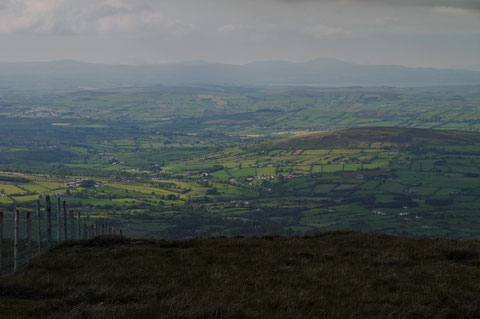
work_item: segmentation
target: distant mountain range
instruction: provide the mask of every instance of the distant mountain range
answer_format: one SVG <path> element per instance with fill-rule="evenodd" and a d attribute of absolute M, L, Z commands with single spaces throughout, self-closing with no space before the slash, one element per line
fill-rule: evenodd
<path fill-rule="evenodd" d="M 72 61 L 0 63 L 0 87 L 51 87 L 62 88 L 86 86 L 91 87 L 109 87 L 127 85 L 169 85 L 191 83 L 206 84 L 253 85 L 305 85 L 328 86 L 413 86 L 448 85 L 475 85 L 480 84 L 480 71 L 422 68 L 414 68 L 392 65 L 362 65 L 349 63 L 334 59 L 318 59 L 304 63 L 297 63 L 281 61 L 275 61 L 255 62 L 242 65 L 222 64 L 203 62 L 189 62 L 173 64 L 141 65 L 118 65 L 96 64 Z"/>

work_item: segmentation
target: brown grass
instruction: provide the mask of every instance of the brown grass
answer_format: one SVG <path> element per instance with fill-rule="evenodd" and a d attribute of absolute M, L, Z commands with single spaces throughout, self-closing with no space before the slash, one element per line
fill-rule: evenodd
<path fill-rule="evenodd" d="M 102 237 L 87 241 L 70 242 L 35 260 L 31 266 L 14 276 L 0 279 L 0 318 L 294 318 L 480 318 L 480 241 L 464 241 L 440 239 L 425 239 L 417 240 L 379 234 L 366 234 L 355 232 L 330 232 L 308 237 L 284 237 L 272 235 L 261 238 L 216 238 L 169 241 L 130 240 L 117 237 Z"/>
<path fill-rule="evenodd" d="M 373 143 L 379 143 L 384 146 L 395 147 L 403 147 L 417 145 L 468 145 L 480 143 L 480 134 L 471 132 L 444 130 L 438 130 L 414 128 L 388 127 L 360 127 L 341 130 L 318 132 L 300 136 L 294 136 L 262 144 L 261 147 L 269 149 L 288 149 L 293 150 L 302 148 L 303 149 L 345 148 L 352 147 L 369 147 Z M 257 145 L 251 148 L 260 147 Z"/>

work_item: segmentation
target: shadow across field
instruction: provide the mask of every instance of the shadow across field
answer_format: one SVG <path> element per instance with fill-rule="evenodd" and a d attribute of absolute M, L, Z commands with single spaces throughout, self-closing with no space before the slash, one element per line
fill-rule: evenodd
<path fill-rule="evenodd" d="M 368 234 L 348 231 L 320 233 L 314 236 L 279 236 L 190 239 L 180 240 L 140 240 L 109 236 L 82 241 L 71 241 L 36 259 L 29 267 L 17 274 L 0 280 L 0 317 L 5 318 L 41 317 L 58 318 L 324 318 L 459 318 L 480 317 L 480 244 L 479 240 L 413 239 L 380 234 Z"/>

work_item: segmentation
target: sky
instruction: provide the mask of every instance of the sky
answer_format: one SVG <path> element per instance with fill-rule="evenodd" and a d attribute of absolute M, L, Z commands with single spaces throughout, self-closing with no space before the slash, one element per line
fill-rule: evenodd
<path fill-rule="evenodd" d="M 0 0 L 0 61 L 5 62 L 62 60 L 66 59 L 98 63 L 123 64 L 170 63 L 195 60 L 239 64 L 265 60 L 283 60 L 302 62 L 318 58 L 335 58 L 359 64 L 396 64 L 417 67 L 459 68 L 480 70 L 480 0 Z"/>

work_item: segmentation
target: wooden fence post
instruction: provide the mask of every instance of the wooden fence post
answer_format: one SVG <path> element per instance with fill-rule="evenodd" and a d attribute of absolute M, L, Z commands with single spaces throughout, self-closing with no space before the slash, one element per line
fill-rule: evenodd
<path fill-rule="evenodd" d="M 57 241 L 59 245 L 61 242 L 61 201 L 59 197 L 57 197 L 57 234 Z"/>
<path fill-rule="evenodd" d="M 86 219 L 87 218 L 83 217 L 83 239 L 87 239 L 88 237 L 87 230 Z"/>
<path fill-rule="evenodd" d="M 80 214 L 81 215 L 79 211 L 77 211 L 77 218 L 76 222 L 77 230 L 76 239 L 79 240 L 81 239 L 80 233 L 81 223 L 81 218 Z"/>
<path fill-rule="evenodd" d="M 63 210 L 64 226 L 64 240 L 68 240 L 67 225 L 67 216 L 66 201 L 63 201 Z"/>
<path fill-rule="evenodd" d="M 46 206 L 47 224 L 47 237 L 48 245 L 49 249 L 52 249 L 52 238 L 51 219 L 51 207 L 50 196 L 46 196 Z"/>
<path fill-rule="evenodd" d="M 38 253 L 41 253 L 41 215 L 40 202 L 38 199 L 36 202 L 37 213 L 38 225 L 37 230 L 38 236 L 37 241 L 38 249 Z"/>
<path fill-rule="evenodd" d="M 31 212 L 29 211 L 28 210 L 26 214 L 27 220 L 27 261 L 29 264 L 32 258 L 32 251 L 31 232 Z"/>
<path fill-rule="evenodd" d="M 69 220 L 70 230 L 70 239 L 73 240 L 75 239 L 74 233 L 75 235 L 74 226 L 74 214 L 73 210 L 70 210 L 69 212 L 70 222 Z"/>
<path fill-rule="evenodd" d="M 0 275 L 1 273 L 2 266 L 2 262 L 3 244 L 3 211 L 0 211 Z"/>
<path fill-rule="evenodd" d="M 18 269 L 19 263 L 19 254 L 18 250 L 19 242 L 19 210 L 16 210 L 15 212 L 14 227 L 14 271 L 15 273 Z"/>

